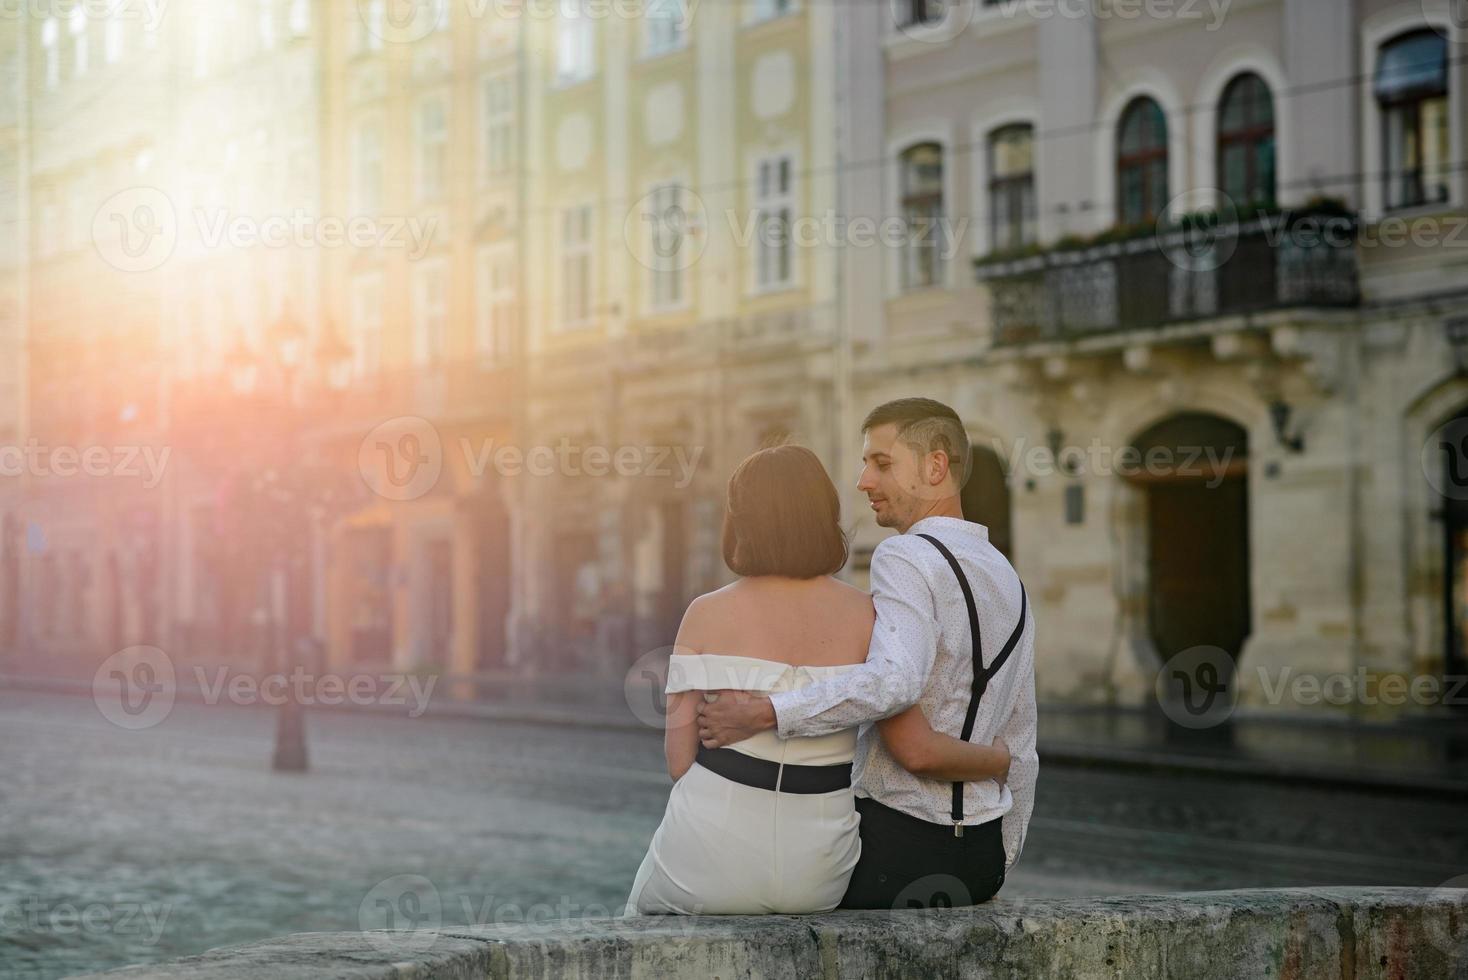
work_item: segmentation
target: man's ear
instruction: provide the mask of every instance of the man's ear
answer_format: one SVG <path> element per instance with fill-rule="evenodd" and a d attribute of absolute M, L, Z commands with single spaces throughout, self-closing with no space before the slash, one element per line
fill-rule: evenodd
<path fill-rule="evenodd" d="M 948 457 L 941 451 L 936 451 L 928 455 L 928 481 L 931 486 L 938 486 L 947 478 L 949 471 Z"/>

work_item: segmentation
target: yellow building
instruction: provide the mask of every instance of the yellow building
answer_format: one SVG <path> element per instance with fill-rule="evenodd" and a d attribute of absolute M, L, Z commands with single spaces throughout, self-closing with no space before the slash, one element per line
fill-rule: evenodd
<path fill-rule="evenodd" d="M 5 57 L 17 98 L 0 119 L 8 199 L 4 265 L 17 274 L 3 289 L 0 439 L 7 456 L 4 494 L 10 498 L 3 556 L 6 578 L 18 582 L 10 628 L 16 649 L 41 669 L 100 657 L 128 642 L 154 642 L 164 628 L 157 596 L 162 562 L 157 535 L 163 503 L 159 482 L 133 466 L 146 450 L 156 462 L 163 451 L 157 331 L 166 280 L 151 260 L 150 244 L 162 244 L 129 219 L 147 219 L 137 208 L 151 200 L 145 188 L 159 179 L 175 101 L 165 62 L 157 54 L 169 44 L 166 30 L 143 13 L 25 6 L 6 20 Z"/>
<path fill-rule="evenodd" d="M 576 666 L 620 674 L 640 653 L 671 644 L 687 600 L 728 578 L 717 556 L 724 481 L 737 460 L 766 441 L 789 433 L 833 460 L 839 449 L 832 420 L 838 398 L 835 240 L 828 234 L 798 239 L 793 217 L 835 212 L 835 10 L 827 3 L 684 4 L 651 2 L 620 17 L 616 5 L 562 3 L 553 16 L 528 22 L 526 289 L 527 397 L 526 450 L 556 455 L 553 473 L 521 475 L 514 483 L 524 537 L 517 559 L 515 652 L 545 670 Z"/>
<path fill-rule="evenodd" d="M 521 159 L 520 146 L 520 25 L 459 4 L 420 4 L 406 20 L 386 4 L 333 0 L 323 55 L 322 210 L 370 230 L 364 242 L 322 252 L 323 313 L 353 350 L 352 383 L 313 438 L 373 488 L 367 502 L 338 518 L 330 531 L 325 631 L 331 663 L 437 668 L 460 674 L 491 671 L 505 664 L 510 562 L 508 503 L 498 480 L 478 463 L 481 447 L 509 441 L 518 400 Z"/>

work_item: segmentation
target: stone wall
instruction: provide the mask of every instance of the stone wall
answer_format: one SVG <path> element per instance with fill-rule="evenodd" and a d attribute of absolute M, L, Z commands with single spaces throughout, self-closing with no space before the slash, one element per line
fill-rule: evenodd
<path fill-rule="evenodd" d="M 1236 891 L 1074 900 L 997 900 L 974 908 L 832 913 L 806 916 L 672 917 L 562 921 L 444 931 L 304 934 L 219 950 L 179 961 L 94 975 L 145 980 L 278 980 L 284 978 L 457 980 L 461 978 L 721 978 L 916 978 L 967 977 L 1063 980 L 1176 978 L 1180 980 L 1319 979 L 1461 980 L 1468 978 L 1468 891 L 1391 888 L 1322 888 Z"/>

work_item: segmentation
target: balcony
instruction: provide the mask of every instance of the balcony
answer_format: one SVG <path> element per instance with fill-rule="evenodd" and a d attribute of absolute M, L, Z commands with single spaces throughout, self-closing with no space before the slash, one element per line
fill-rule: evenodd
<path fill-rule="evenodd" d="M 1075 340 L 1104 333 L 1153 329 L 1176 323 L 1302 307 L 1351 307 L 1359 301 L 1355 217 L 1333 209 L 1266 215 L 1234 226 L 1182 227 L 1122 240 L 1053 249 L 1033 256 L 976 262 L 976 279 L 991 291 L 994 346 Z"/>

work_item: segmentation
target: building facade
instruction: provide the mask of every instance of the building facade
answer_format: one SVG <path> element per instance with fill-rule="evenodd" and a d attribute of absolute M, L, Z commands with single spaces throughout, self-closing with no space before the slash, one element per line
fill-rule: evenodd
<path fill-rule="evenodd" d="M 323 154 L 328 163 L 322 195 L 327 213 L 366 219 L 379 234 L 366 244 L 331 251 L 322 258 L 328 313 L 352 351 L 351 384 L 316 439 L 349 470 L 388 477 L 369 499 L 337 516 L 330 530 L 326 635 L 332 663 L 428 666 L 463 675 L 506 667 L 511 551 L 510 499 L 495 473 L 480 465 L 481 447 L 510 441 L 519 393 L 521 183 L 521 24 L 456 2 L 417 5 L 410 18 L 386 3 L 333 3 L 335 30 L 325 43 Z M 435 475 L 421 477 L 412 458 L 421 451 Z"/>
<path fill-rule="evenodd" d="M 0 37 L 0 83 L 11 96 L 0 105 L 0 172 L 15 175 L 0 187 L 0 445 L 19 446 L 24 443 L 27 427 L 25 339 L 28 274 L 27 220 L 28 174 L 22 163 L 28 159 L 28 103 L 25 97 L 28 53 L 25 34 L 17 29 Z M 18 474 L 0 480 L 0 656 L 14 656 L 18 639 L 22 534 L 20 516 L 22 488 Z"/>
<path fill-rule="evenodd" d="M 1024 575 L 1042 628 L 1038 683 L 1045 699 L 1135 704 L 1217 687 L 1263 710 L 1329 705 L 1371 715 L 1440 708 L 1468 644 L 1468 494 L 1457 457 L 1468 413 L 1463 31 L 1444 2 L 1260 0 L 1162 10 L 1013 3 L 827 5 L 805 2 L 501 5 L 340 0 L 267 0 L 225 11 L 171 9 L 167 17 L 25 17 L 0 54 L 24 93 L 0 114 L 0 158 L 18 177 L 0 205 L 8 280 L 0 297 L 0 443 L 172 451 L 159 483 L 26 472 L 0 485 L 0 587 L 12 649 L 99 657 L 131 642 L 155 642 L 193 659 L 250 657 L 296 635 L 316 638 L 331 666 L 422 668 L 485 678 L 558 674 L 600 685 L 671 641 L 690 598 L 730 580 L 718 547 L 726 480 L 745 454 L 788 438 L 813 447 L 842 489 L 858 585 L 882 535 L 854 487 L 864 410 L 894 396 L 930 394 L 959 410 L 974 442 L 964 506 Z M 1387 692 L 1427 677 L 1439 694 Z"/>
<path fill-rule="evenodd" d="M 953 404 L 968 424 L 976 453 L 965 504 L 1007 551 L 1028 584 L 1041 630 L 1038 684 L 1044 699 L 1136 704 L 1226 685 L 1246 705 L 1272 711 L 1331 706 L 1369 716 L 1440 710 L 1463 667 L 1464 594 L 1456 428 L 1468 394 L 1460 356 L 1465 312 L 1465 96 L 1462 30 L 1443 3 L 1236 2 L 1218 17 L 1017 4 L 910 5 L 885 23 L 868 16 L 870 73 L 881 78 L 881 130 L 854 153 L 888 161 L 867 189 L 887 212 L 953 224 L 957 250 L 922 237 L 900 254 L 850 254 L 855 308 L 882 312 L 854 319 L 856 404 L 920 391 Z"/>
<path fill-rule="evenodd" d="M 5 168 L 17 178 L 7 184 L 7 229 L 3 381 L 7 457 L 3 491 L 10 503 L 4 522 L 5 628 L 17 656 L 45 659 L 84 656 L 99 646 L 116 648 L 160 630 L 160 494 L 139 460 L 160 458 L 164 440 L 157 327 L 163 311 L 163 276 L 130 263 L 125 251 L 139 239 L 117 238 L 122 249 L 108 253 L 93 247 L 99 206 L 116 194 L 160 180 L 176 107 L 165 58 L 169 36 L 142 16 L 97 16 L 80 6 L 67 10 L 24 10 L 6 20 L 6 53 L 16 101 L 5 108 Z M 120 214 L 137 194 L 113 201 Z"/>
<path fill-rule="evenodd" d="M 834 213 L 839 14 L 830 4 L 772 1 L 746 4 L 648 4 L 630 18 L 607 13 L 606 5 L 561 5 L 556 17 L 532 21 L 526 46 L 531 94 L 527 116 L 526 416 L 522 430 L 525 452 L 556 456 L 555 465 L 517 479 L 524 537 L 516 566 L 515 646 L 530 669 L 618 677 L 640 655 L 671 644 L 689 599 L 729 579 L 718 554 L 726 476 L 746 453 L 790 435 L 829 457 L 838 449 L 830 408 L 839 399 L 836 247 L 827 241 L 797 242 L 787 233 L 797 216 Z"/>

